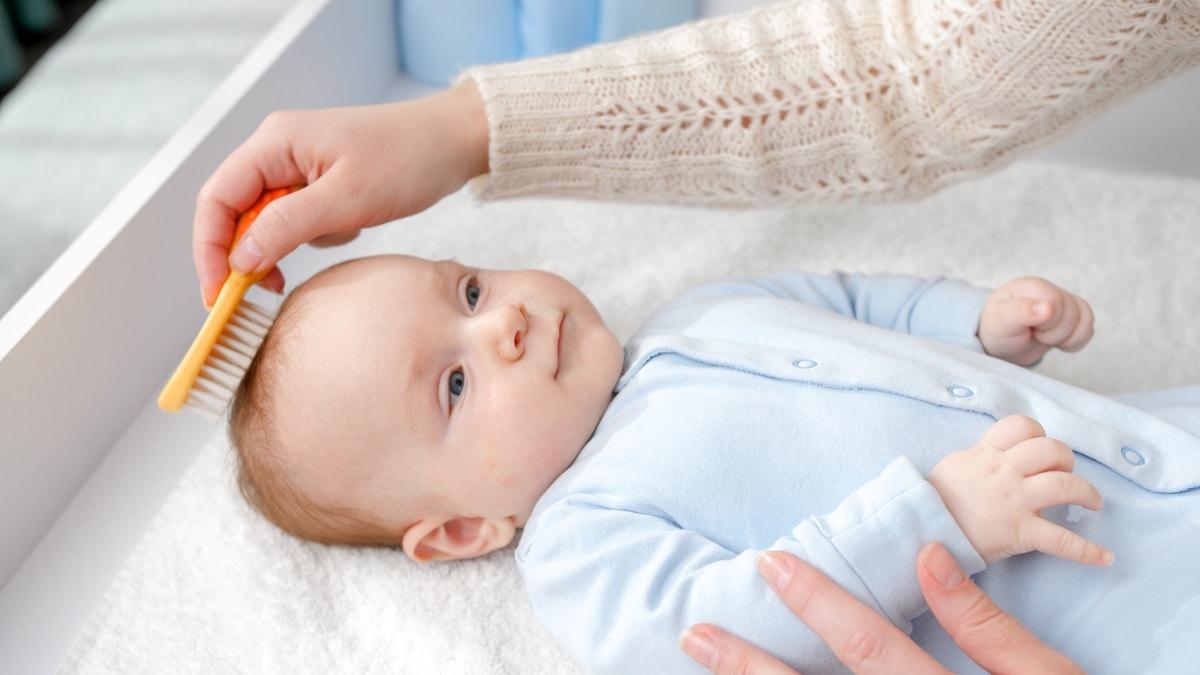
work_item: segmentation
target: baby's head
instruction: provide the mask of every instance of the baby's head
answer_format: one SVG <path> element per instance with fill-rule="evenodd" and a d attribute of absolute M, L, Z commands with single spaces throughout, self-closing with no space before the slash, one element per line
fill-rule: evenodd
<path fill-rule="evenodd" d="M 285 531 L 305 539 L 336 544 L 401 546 L 410 557 L 421 561 L 475 557 L 507 545 L 529 516 L 535 502 L 584 447 L 609 402 L 624 359 L 620 344 L 583 293 L 559 276 L 539 271 L 491 271 L 403 256 L 380 256 L 342 263 L 315 276 L 289 296 L 236 394 L 230 417 L 231 434 L 240 456 L 240 486 L 248 501 Z"/>

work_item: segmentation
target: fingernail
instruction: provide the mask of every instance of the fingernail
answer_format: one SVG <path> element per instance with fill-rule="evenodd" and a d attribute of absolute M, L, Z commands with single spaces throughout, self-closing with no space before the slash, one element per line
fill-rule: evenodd
<path fill-rule="evenodd" d="M 938 542 L 927 547 L 923 553 L 924 564 L 936 581 L 945 588 L 956 588 L 966 581 L 966 575 L 951 554 Z M 940 552 L 933 550 L 936 548 L 941 550 Z"/>
<path fill-rule="evenodd" d="M 768 551 L 759 556 L 758 563 L 759 570 L 769 585 L 778 592 L 786 587 L 792 575 L 792 570 L 788 561 L 776 552 Z"/>
<path fill-rule="evenodd" d="M 242 274 L 250 274 L 257 271 L 263 257 L 262 252 L 251 234 L 246 234 L 233 250 L 229 258 L 229 265 L 236 271 Z"/>
<path fill-rule="evenodd" d="M 689 628 L 681 634 L 679 642 L 680 649 L 695 661 L 711 670 L 717 665 L 717 647 L 708 636 Z"/>
<path fill-rule="evenodd" d="M 1101 555 L 1101 561 L 1104 566 L 1111 566 L 1115 559 L 1114 554 L 1110 551 L 1104 550 Z"/>

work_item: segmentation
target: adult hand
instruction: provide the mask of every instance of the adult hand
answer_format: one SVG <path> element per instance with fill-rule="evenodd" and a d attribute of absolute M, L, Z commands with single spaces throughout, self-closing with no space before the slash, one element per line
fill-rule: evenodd
<path fill-rule="evenodd" d="M 885 618 L 869 608 L 815 568 L 789 553 L 774 551 L 765 553 L 758 562 L 760 572 L 789 608 L 820 637 L 846 666 L 857 673 L 891 673 L 942 674 L 948 671 Z M 995 605 L 987 595 L 967 577 L 950 553 L 937 541 L 923 547 L 917 562 L 918 579 L 923 593 L 935 617 L 964 652 L 990 673 L 1083 673 L 1077 665 L 1042 642 L 1015 619 Z M 742 640 L 708 624 L 699 624 L 685 631 L 680 640 L 682 650 L 716 675 L 796 675 L 789 666 Z"/>
<path fill-rule="evenodd" d="M 360 107 L 275 112 L 218 167 L 199 192 L 194 221 L 193 256 L 205 304 L 211 306 L 232 266 L 245 274 L 272 268 L 284 256 L 302 243 L 331 244 L 351 240 L 360 229 L 418 213 L 462 187 L 469 179 L 487 172 L 488 127 L 482 99 L 473 81 L 467 80 L 452 88 L 417 100 Z M 231 256 L 230 251 L 235 218 L 268 189 L 305 183 L 309 187 L 272 202 L 254 222 Z M 274 269 L 260 284 L 281 293 L 285 279 Z"/>

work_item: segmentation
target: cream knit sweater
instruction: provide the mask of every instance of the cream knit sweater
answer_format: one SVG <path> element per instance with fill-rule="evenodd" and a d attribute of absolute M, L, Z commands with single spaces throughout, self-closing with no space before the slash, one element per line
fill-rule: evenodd
<path fill-rule="evenodd" d="M 737 206 L 837 200 L 867 202 L 915 198 L 959 179 L 991 169 L 1072 128 L 1142 88 L 1200 62 L 1200 0 L 797 0 L 553 57 L 472 69 L 463 74 L 476 80 L 485 100 L 490 126 L 490 175 L 478 188 L 484 198 L 549 195 Z"/>

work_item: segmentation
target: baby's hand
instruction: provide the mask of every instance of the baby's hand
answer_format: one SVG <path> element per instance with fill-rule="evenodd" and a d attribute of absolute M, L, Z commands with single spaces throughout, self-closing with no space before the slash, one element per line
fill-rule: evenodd
<path fill-rule="evenodd" d="M 1103 499 L 1093 485 L 1073 473 L 1074 455 L 1061 441 L 1045 437 L 1041 424 L 1025 416 L 1013 415 L 996 422 L 973 448 L 950 454 L 933 467 L 927 478 L 937 490 L 952 516 L 987 563 L 1034 550 L 1095 566 L 1106 566 L 1112 563 L 1112 553 L 1076 533 L 1042 518 L 1040 509 L 1061 504 L 1076 504 L 1094 511 L 1103 508 Z"/>
<path fill-rule="evenodd" d="M 1022 277 L 1010 281 L 997 288 L 987 300 L 982 313 L 977 334 L 986 353 L 1020 365 L 1029 365 L 1037 362 L 1046 352 L 1055 347 L 1071 352 L 1081 349 L 1093 335 L 1093 314 L 1088 302 L 1043 279 L 1035 277 Z"/>

